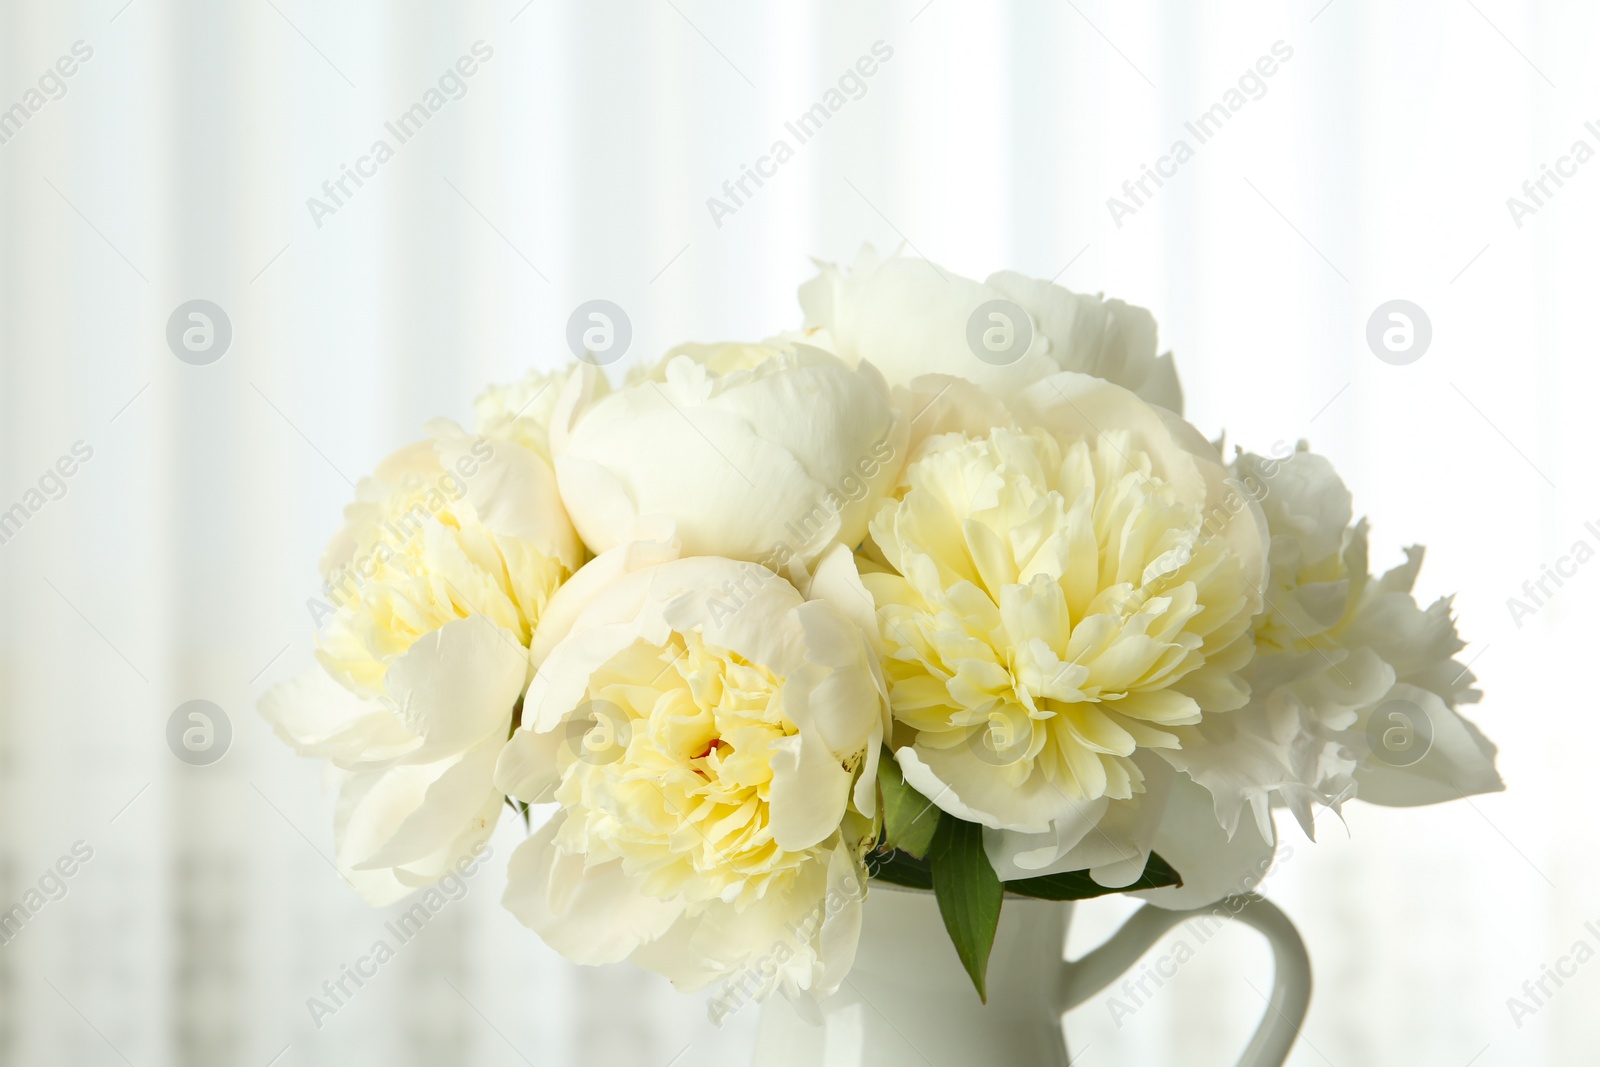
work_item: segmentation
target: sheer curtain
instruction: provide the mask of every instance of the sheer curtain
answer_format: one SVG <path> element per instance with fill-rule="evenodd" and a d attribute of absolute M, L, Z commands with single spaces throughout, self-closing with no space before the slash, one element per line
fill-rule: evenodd
<path fill-rule="evenodd" d="M 503 819 L 488 871 L 332 1016 L 313 1019 L 306 1002 L 372 944 L 392 916 L 363 906 L 330 867 L 332 795 L 253 712 L 260 691 L 308 661 L 316 559 L 358 477 L 437 413 L 465 419 L 479 386 L 564 359 L 566 317 L 583 300 L 614 300 L 632 321 L 631 361 L 685 339 L 753 338 L 795 324 L 809 256 L 849 260 L 863 241 L 911 248 L 969 276 L 1007 267 L 1152 307 L 1179 364 L 1196 424 L 1253 448 L 1306 437 L 1342 469 L 1372 523 L 1375 567 L 1416 541 L 1431 544 L 1420 593 L 1454 593 L 1488 699 L 1473 714 L 1499 744 L 1509 792 L 1436 809 L 1325 812 L 1314 847 L 1282 825 L 1290 849 L 1265 889 L 1302 927 L 1318 983 L 1295 1065 L 1592 1063 L 1600 969 L 1569 963 L 1579 941 L 1600 949 L 1592 766 L 1598 731 L 1586 691 L 1600 569 L 1579 566 L 1525 618 L 1506 606 L 1582 541 L 1600 547 L 1592 423 L 1597 165 L 1523 190 L 1599 137 L 1591 8 L 1515 0 L 1104 3 L 742 5 L 691 0 L 631 3 L 309 4 L 299 0 L 114 0 L 53 4 L 3 0 L 0 12 L 0 512 L 21 505 L 0 550 L 0 909 L 23 903 L 30 918 L 0 946 L 0 1057 L 4 1062 L 232 1065 L 745 1063 L 756 1012 L 710 1027 L 701 1003 L 626 967 L 583 969 L 566 964 L 499 909 L 497 884 L 522 828 Z M 1229 1063 L 1264 1004 L 1267 952 L 1244 930 L 1223 933 L 1130 1018 L 1099 997 L 1066 1020 L 1085 1064 Z M 1380 362 L 1364 340 L 1372 310 L 1394 298 L 1417 303 L 1433 325 L 1430 350 L 1407 367 Z M 759 186 L 739 180 L 864 55 L 877 70 Z M 231 731 L 225 757 L 207 765 L 175 759 L 169 723 L 193 699 Z M 219 358 L 220 318 L 201 353 L 180 344 L 192 300 L 219 308 L 232 334 Z M 1132 909 L 1114 900 L 1080 908 L 1071 946 L 1083 951 Z M 1530 1013 L 1507 1006 L 1567 957 Z"/>

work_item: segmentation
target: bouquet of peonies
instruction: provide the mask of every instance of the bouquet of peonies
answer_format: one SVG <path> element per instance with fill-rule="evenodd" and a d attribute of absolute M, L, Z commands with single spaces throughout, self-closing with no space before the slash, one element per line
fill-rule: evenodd
<path fill-rule="evenodd" d="M 1318 804 L 1421 805 L 1501 788 L 1491 744 L 1456 709 L 1478 699 L 1446 599 L 1421 608 L 1410 594 L 1423 552 L 1377 578 L 1368 572 L 1366 527 L 1331 464 L 1302 444 L 1231 456 L 1183 420 L 1180 385 L 1148 311 L 1007 272 L 971 282 L 904 255 L 883 258 L 866 248 L 848 273 L 828 264 L 800 290 L 805 327 L 759 344 L 684 345 L 613 386 L 590 358 L 482 394 L 472 431 L 440 419 L 363 481 L 322 561 L 315 666 L 264 695 L 260 711 L 297 752 L 327 760 L 340 785 L 333 830 L 338 868 L 371 903 L 388 904 L 447 875 L 484 843 L 507 805 L 538 826 L 511 857 L 504 905 L 566 958 L 591 965 L 630 959 L 691 991 L 741 975 L 762 957 L 756 1000 L 778 990 L 803 1005 L 836 991 L 852 965 L 870 879 L 932 891 L 978 993 L 1005 893 L 1064 900 L 1128 891 L 1163 907 L 1192 908 L 1250 889 L 1269 866 L 1277 844 L 1272 808 L 1287 808 L 1309 837 Z"/>

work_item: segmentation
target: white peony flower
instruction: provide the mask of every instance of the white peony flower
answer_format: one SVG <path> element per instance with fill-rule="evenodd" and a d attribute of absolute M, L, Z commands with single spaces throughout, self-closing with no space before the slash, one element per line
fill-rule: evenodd
<path fill-rule="evenodd" d="M 1157 358 L 1157 327 L 1149 311 L 1114 299 L 1074 293 L 1053 284 L 1011 272 L 997 272 L 982 283 L 953 274 L 926 261 L 899 254 L 883 258 L 868 244 L 848 272 L 819 260 L 820 275 L 803 285 L 799 293 L 807 327 L 824 332 L 816 343 L 829 344 L 846 360 L 869 360 L 896 386 L 926 374 L 952 375 L 972 381 L 1002 398 L 1009 398 L 1037 380 L 1062 370 L 1091 374 L 1132 390 L 1151 403 L 1182 413 L 1182 395 L 1170 353 Z M 973 316 L 986 305 L 1003 299 L 1026 313 L 1028 323 L 1006 323 L 1006 341 L 1014 351 L 979 356 L 970 335 Z"/>
<path fill-rule="evenodd" d="M 716 555 L 762 563 L 778 571 L 807 566 L 832 544 L 859 544 L 871 509 L 904 463 L 905 422 L 890 405 L 887 387 L 869 365 L 850 370 L 838 358 L 810 347 L 688 346 L 674 351 L 656 368 L 616 392 L 592 402 L 571 405 L 555 432 L 556 467 L 563 497 L 583 540 L 598 553 L 635 539 L 641 521 L 657 515 L 672 520 L 686 555 Z"/>
<path fill-rule="evenodd" d="M 807 601 L 781 577 L 755 564 L 711 557 L 663 560 L 672 550 L 658 543 L 624 546 L 597 558 L 554 601 L 537 645 L 548 650 L 525 698 L 523 721 L 501 757 L 497 779 L 505 791 L 530 803 L 556 802 L 558 810 L 512 857 L 505 905 L 567 958 L 590 965 L 629 959 L 692 991 L 721 979 L 760 999 L 775 990 L 818 997 L 837 989 L 853 959 L 866 876 L 861 857 L 874 844 L 875 769 L 886 720 L 881 685 L 864 634 L 826 602 Z"/>
<path fill-rule="evenodd" d="M 1168 757 L 1214 793 L 1217 817 L 1231 835 L 1249 806 L 1263 835 L 1269 831 L 1269 804 L 1275 799 L 1288 806 L 1310 837 L 1317 803 L 1337 808 L 1353 795 L 1379 804 L 1410 805 L 1432 803 L 1500 789 L 1493 745 L 1454 709 L 1480 699 L 1471 672 L 1452 657 L 1463 648 L 1446 598 L 1423 610 L 1410 593 L 1423 558 L 1420 546 L 1408 549 L 1406 562 L 1377 579 L 1368 574 L 1366 522 L 1352 523 L 1352 496 L 1327 460 L 1302 446 L 1275 458 L 1242 454 L 1234 465 L 1239 477 L 1261 501 L 1271 534 L 1271 575 L 1267 609 L 1255 624 L 1256 657 L 1244 672 L 1253 692 L 1248 707 L 1184 731 L 1183 745 Z"/>
<path fill-rule="evenodd" d="M 341 788 L 335 819 L 336 865 L 373 904 L 388 903 L 440 877 L 491 832 L 505 798 L 493 785 L 493 768 L 512 727 L 513 712 L 531 671 L 527 646 L 544 605 L 581 560 L 582 550 L 561 506 L 547 462 L 513 441 L 471 437 L 445 422 L 429 426 L 436 439 L 400 450 L 363 481 L 323 562 L 328 594 L 338 605 L 317 638 L 319 665 L 265 693 L 259 707 L 278 735 L 302 754 L 327 759 L 340 772 Z"/>
<path fill-rule="evenodd" d="M 1217 452 L 1190 427 L 1117 386 L 1085 375 L 1062 373 L 1037 382 L 1018 397 L 1013 423 L 982 431 L 961 414 L 963 390 L 943 390 L 954 405 L 931 416 L 941 424 L 968 427 L 925 438 L 871 525 L 860 581 L 875 603 L 894 720 L 894 752 L 908 782 L 947 813 L 985 826 L 990 858 L 1004 878 L 1090 867 L 1110 885 L 1131 882 L 1143 868 L 1173 772 L 1152 755 L 1179 745 L 1179 728 L 1245 705 L 1249 690 L 1238 674 L 1251 655 L 1249 622 L 1260 606 L 1265 564 L 1264 528 L 1256 505 L 1229 485 Z M 849 597 L 830 557 L 817 580 L 836 599 Z"/>

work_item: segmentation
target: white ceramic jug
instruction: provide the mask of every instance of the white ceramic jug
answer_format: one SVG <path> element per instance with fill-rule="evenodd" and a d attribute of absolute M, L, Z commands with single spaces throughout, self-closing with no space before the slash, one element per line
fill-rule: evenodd
<path fill-rule="evenodd" d="M 1105 943 L 1076 962 L 1063 959 L 1071 904 L 1010 897 L 1005 902 L 987 972 L 988 1005 L 981 1004 L 951 945 L 933 895 L 875 883 L 866 901 L 863 934 L 854 967 L 838 993 L 822 1004 L 823 1025 L 805 1022 L 781 996 L 772 997 L 762 1009 L 754 1067 L 931 1067 L 1000 1064 L 1009 1067 L 1069 1067 L 1061 1016 L 1115 981 L 1172 927 L 1195 915 L 1232 917 L 1263 932 L 1271 944 L 1275 958 L 1273 991 L 1260 1026 L 1238 1063 L 1240 1067 L 1282 1067 L 1309 1003 L 1311 980 L 1306 950 L 1292 924 L 1277 908 L 1258 896 L 1239 897 L 1195 912 L 1176 912 L 1145 906 Z"/>

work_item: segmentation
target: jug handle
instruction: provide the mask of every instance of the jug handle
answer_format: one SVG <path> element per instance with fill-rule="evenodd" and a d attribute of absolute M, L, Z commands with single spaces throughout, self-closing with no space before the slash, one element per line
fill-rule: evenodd
<path fill-rule="evenodd" d="M 1238 1061 L 1238 1067 L 1282 1067 L 1297 1036 L 1308 1008 L 1312 983 L 1307 950 L 1292 922 L 1274 905 L 1256 894 L 1228 897 L 1214 905 L 1186 911 L 1169 911 L 1146 904 L 1103 944 L 1076 961 L 1064 963 L 1058 999 L 1059 1011 L 1064 1014 L 1104 989 L 1134 965 L 1142 955 L 1176 925 L 1199 916 L 1227 917 L 1242 922 L 1266 935 L 1274 956 L 1273 984 L 1266 1011 L 1252 1039 Z"/>

